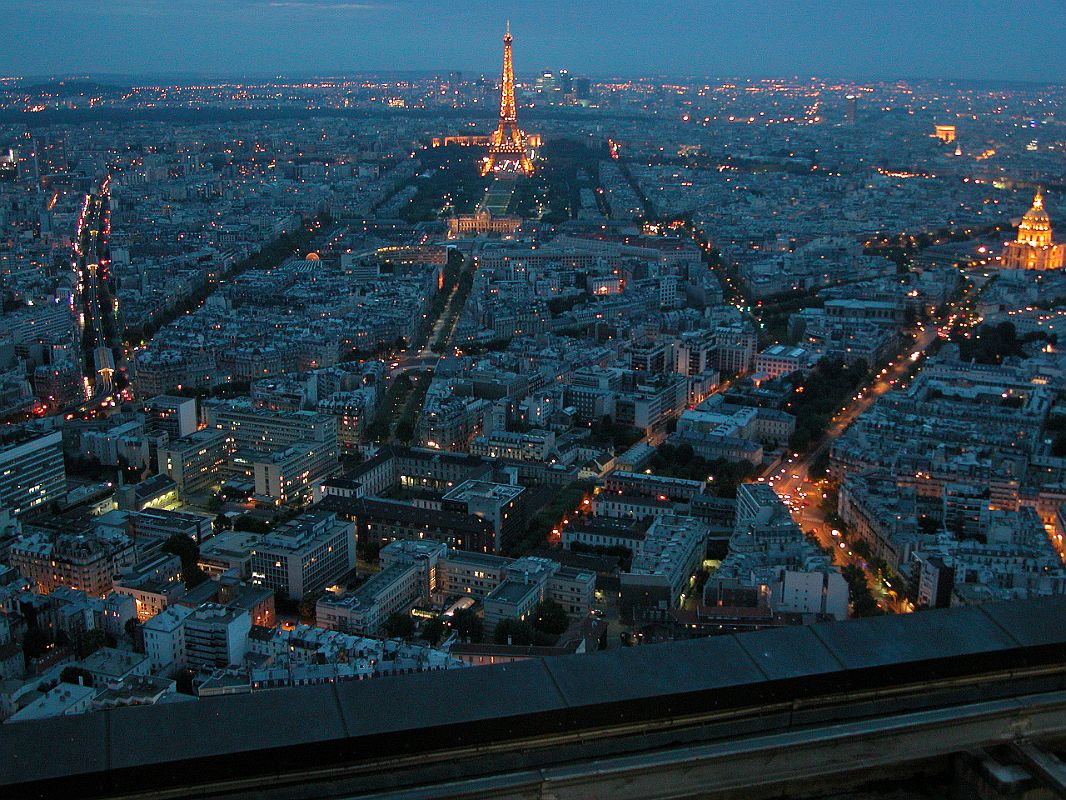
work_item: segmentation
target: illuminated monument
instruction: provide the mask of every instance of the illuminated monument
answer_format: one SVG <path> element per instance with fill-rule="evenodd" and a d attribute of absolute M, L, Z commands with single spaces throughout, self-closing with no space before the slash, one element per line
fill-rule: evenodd
<path fill-rule="evenodd" d="M 504 52 L 499 126 L 489 138 L 488 153 L 481 163 L 481 173 L 521 173 L 528 176 L 532 174 L 534 169 L 530 155 L 530 147 L 526 134 L 517 126 L 512 55 L 512 38 L 508 23 L 503 40 Z"/>
<path fill-rule="evenodd" d="M 1049 214 L 1044 209 L 1043 193 L 1038 189 L 1031 208 L 1023 217 L 1018 229 L 1018 234 L 1015 241 L 1005 243 L 1002 255 L 1002 268 L 1009 269 L 1044 270 L 1063 268 L 1066 245 L 1053 243 Z"/>

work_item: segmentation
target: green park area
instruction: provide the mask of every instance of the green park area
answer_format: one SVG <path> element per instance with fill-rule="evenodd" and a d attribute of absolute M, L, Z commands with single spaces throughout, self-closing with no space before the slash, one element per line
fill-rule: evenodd
<path fill-rule="evenodd" d="M 599 185 L 599 162 L 609 157 L 605 143 L 591 143 L 584 139 L 560 138 L 548 140 L 541 149 L 535 173 L 530 179 L 518 181 L 515 185 L 508 212 L 527 218 L 538 218 L 550 223 L 562 222 L 577 216 L 581 206 L 581 188 L 593 189 Z"/>
<path fill-rule="evenodd" d="M 479 160 L 484 152 L 479 148 L 452 145 L 444 147 L 426 149 L 419 156 L 422 166 L 420 171 L 412 180 L 417 191 L 408 204 L 401 209 L 400 216 L 409 223 L 430 221 L 453 214 L 465 214 L 473 212 L 483 197 L 492 179 L 479 174 Z"/>
<path fill-rule="evenodd" d="M 506 213 L 511 202 L 511 198 L 514 193 L 516 184 L 514 180 L 502 180 L 498 179 L 493 181 L 480 204 L 480 208 L 488 211 L 496 217 Z"/>
<path fill-rule="evenodd" d="M 541 150 L 534 176 L 498 179 L 478 173 L 480 160 L 484 153 L 482 148 L 456 145 L 425 149 L 420 154 L 421 169 L 411 182 L 417 191 L 399 215 L 408 222 L 430 221 L 457 214 L 469 214 L 479 207 L 495 215 L 511 214 L 532 219 L 543 219 L 548 222 L 561 222 L 577 216 L 581 206 L 581 189 L 598 187 L 599 162 L 608 156 L 606 145 L 591 143 L 583 139 L 562 138 L 548 141 Z"/>

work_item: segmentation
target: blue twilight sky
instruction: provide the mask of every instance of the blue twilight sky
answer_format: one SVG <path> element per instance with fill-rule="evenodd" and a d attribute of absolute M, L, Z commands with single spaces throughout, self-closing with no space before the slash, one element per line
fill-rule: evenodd
<path fill-rule="evenodd" d="M 989 0 L 542 0 L 531 2 L 497 0 L 0 0 L 5 29 L 0 46 L 0 74 L 110 73 L 315 74 L 385 69 L 497 71 L 503 23 L 510 18 L 515 39 L 516 71 L 529 73 L 547 67 L 594 75 L 651 74 L 758 77 L 804 75 L 856 78 L 926 77 L 1066 82 L 1066 0 L 1027 0 L 1023 4 Z"/>

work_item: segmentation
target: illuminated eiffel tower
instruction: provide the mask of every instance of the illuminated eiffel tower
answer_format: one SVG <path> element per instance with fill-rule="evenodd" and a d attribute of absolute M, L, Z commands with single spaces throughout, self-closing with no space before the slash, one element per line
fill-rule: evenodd
<path fill-rule="evenodd" d="M 489 138 L 488 153 L 481 163 L 481 174 L 519 172 L 527 176 L 532 174 L 534 170 L 529 154 L 529 148 L 526 135 L 517 125 L 512 56 L 512 38 L 508 23 L 503 40 L 504 46 L 504 54 L 499 126 Z"/>

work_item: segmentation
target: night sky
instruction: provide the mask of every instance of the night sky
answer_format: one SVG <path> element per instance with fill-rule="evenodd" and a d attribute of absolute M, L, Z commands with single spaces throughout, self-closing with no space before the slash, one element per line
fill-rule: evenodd
<path fill-rule="evenodd" d="M 498 71 L 503 23 L 511 19 L 517 72 L 529 74 L 544 68 L 564 68 L 590 76 L 653 75 L 744 77 L 945 78 L 1066 82 L 1066 0 L 1029 0 L 1022 4 L 993 0 L 678 0 L 614 0 L 610 2 L 477 0 L 124 0 L 0 0 L 5 30 L 0 52 L 1 74 L 112 73 L 158 75 L 324 75 L 354 71 L 462 69 L 472 74 Z"/>

